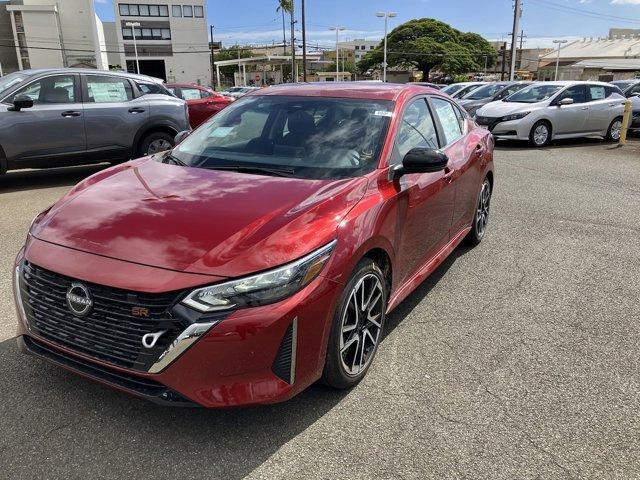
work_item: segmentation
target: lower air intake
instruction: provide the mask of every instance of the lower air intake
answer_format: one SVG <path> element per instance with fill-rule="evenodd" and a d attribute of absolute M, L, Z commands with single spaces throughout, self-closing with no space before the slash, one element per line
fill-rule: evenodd
<path fill-rule="evenodd" d="M 297 344 L 297 318 L 295 318 L 289 326 L 286 331 L 272 366 L 272 370 L 274 374 L 289 384 L 293 384 L 295 379 L 296 350 Z"/>

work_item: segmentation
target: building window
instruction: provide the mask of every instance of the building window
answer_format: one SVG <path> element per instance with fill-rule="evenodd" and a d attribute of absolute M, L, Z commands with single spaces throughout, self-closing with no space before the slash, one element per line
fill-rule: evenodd
<path fill-rule="evenodd" d="M 203 6 L 194 6 L 194 13 L 195 17 L 202 18 L 204 17 L 204 10 Z"/>
<path fill-rule="evenodd" d="M 169 28 L 135 28 L 135 36 L 136 40 L 171 40 L 171 32 Z M 133 32 L 131 28 L 127 27 L 122 29 L 122 34 L 123 40 L 133 40 Z"/>
<path fill-rule="evenodd" d="M 131 16 L 154 17 L 168 17 L 168 5 L 146 4 L 118 4 L 120 16 Z"/>
<path fill-rule="evenodd" d="M 172 8 L 172 13 L 173 17 L 182 17 L 182 7 L 179 5 L 173 5 Z"/>
<path fill-rule="evenodd" d="M 193 7 L 189 5 L 183 5 L 183 16 L 186 17 L 193 17 Z"/>

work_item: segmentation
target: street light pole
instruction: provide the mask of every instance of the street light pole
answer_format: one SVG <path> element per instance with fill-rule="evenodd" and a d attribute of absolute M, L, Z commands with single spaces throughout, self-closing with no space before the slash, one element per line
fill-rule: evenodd
<path fill-rule="evenodd" d="M 561 45 L 568 42 L 568 40 L 564 39 L 566 40 L 553 40 L 553 43 L 558 45 L 555 70 L 555 75 L 554 79 L 556 82 L 558 78 L 559 64 L 560 53 Z"/>
<path fill-rule="evenodd" d="M 388 18 L 392 18 L 397 16 L 397 13 L 393 12 L 377 12 L 376 16 L 380 18 L 384 18 L 384 40 L 383 63 L 383 82 L 386 82 L 387 66 L 387 40 L 388 22 Z"/>
<path fill-rule="evenodd" d="M 128 22 L 124 25 L 131 28 L 132 30 L 134 49 L 136 65 L 136 73 L 140 74 L 140 69 L 138 53 L 137 48 L 136 37 L 136 33 L 135 31 L 136 27 L 140 27 L 142 25 L 138 22 Z"/>
<path fill-rule="evenodd" d="M 340 80 L 339 79 L 339 33 L 340 31 L 344 31 L 346 28 L 342 26 L 338 26 L 334 27 L 330 27 L 330 30 L 333 31 L 335 30 L 336 34 L 336 81 Z"/>

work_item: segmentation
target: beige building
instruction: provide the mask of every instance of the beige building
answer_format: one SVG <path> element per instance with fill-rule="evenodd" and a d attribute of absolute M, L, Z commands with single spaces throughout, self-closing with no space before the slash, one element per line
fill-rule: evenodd
<path fill-rule="evenodd" d="M 206 20 L 205 0 L 184 0 L 180 3 L 169 0 L 115 0 L 114 5 L 116 18 L 115 25 L 118 32 L 118 40 L 122 66 L 129 72 L 136 72 L 139 63 L 141 73 L 164 79 L 168 82 L 211 84 L 211 70 L 208 31 Z M 132 27 L 126 24 L 140 24 Z"/>
<path fill-rule="evenodd" d="M 108 60 L 106 52 L 106 42 L 102 24 L 95 12 L 93 0 L 8 0 L 0 3 L 0 30 L 6 43 L 12 43 L 13 47 L 3 46 L 0 50 L 0 61 L 3 67 L 3 73 L 22 69 L 82 66 L 104 69 L 108 67 Z"/>

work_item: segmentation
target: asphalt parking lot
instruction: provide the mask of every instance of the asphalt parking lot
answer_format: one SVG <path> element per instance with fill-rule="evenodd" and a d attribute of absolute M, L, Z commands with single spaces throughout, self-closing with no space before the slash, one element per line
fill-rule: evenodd
<path fill-rule="evenodd" d="M 356 389 L 338 393 L 316 385 L 288 403 L 252 409 L 216 411 L 159 407 L 103 387 L 19 354 L 14 341 L 14 313 L 10 290 L 12 262 L 33 216 L 63 194 L 72 184 L 103 167 L 84 167 L 47 171 L 12 172 L 0 180 L 0 268 L 4 273 L 0 283 L 0 478 L 271 478 L 534 479 L 640 479 L 640 199 L 640 142 L 635 140 L 621 150 L 599 140 L 569 141 L 536 152 L 518 144 L 500 144 L 496 152 L 497 180 L 488 235 L 474 250 L 459 249 L 391 315 L 385 340 L 367 377 Z"/>

